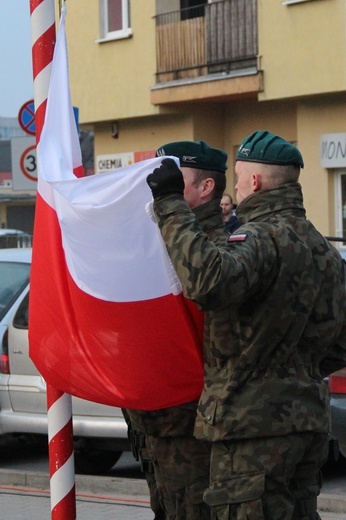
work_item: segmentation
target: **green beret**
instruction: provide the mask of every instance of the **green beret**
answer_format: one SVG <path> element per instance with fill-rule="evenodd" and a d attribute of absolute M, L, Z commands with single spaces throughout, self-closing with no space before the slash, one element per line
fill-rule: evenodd
<path fill-rule="evenodd" d="M 304 164 L 302 156 L 299 150 L 293 145 L 279 136 L 276 135 L 267 131 L 256 131 L 244 139 L 237 152 L 235 160 L 255 162 L 270 164 L 287 165 L 295 165 L 303 168 Z"/>
<path fill-rule="evenodd" d="M 219 171 L 223 173 L 227 170 L 227 153 L 220 149 L 210 147 L 208 144 L 203 141 L 179 141 L 165 144 L 158 149 L 155 156 L 174 156 L 179 158 L 181 167 L 187 167 L 208 170 Z"/>

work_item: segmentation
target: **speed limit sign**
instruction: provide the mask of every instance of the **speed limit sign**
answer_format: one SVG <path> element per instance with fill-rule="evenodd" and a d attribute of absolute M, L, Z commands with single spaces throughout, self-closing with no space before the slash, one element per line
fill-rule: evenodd
<path fill-rule="evenodd" d="M 12 174 L 13 190 L 36 190 L 37 186 L 37 176 L 38 174 L 37 169 L 36 146 L 34 137 L 20 137 L 11 139 Z"/>
<path fill-rule="evenodd" d="M 36 144 L 25 149 L 21 155 L 20 160 L 20 167 L 22 172 L 29 180 L 37 182 L 37 176 L 36 153 Z"/>

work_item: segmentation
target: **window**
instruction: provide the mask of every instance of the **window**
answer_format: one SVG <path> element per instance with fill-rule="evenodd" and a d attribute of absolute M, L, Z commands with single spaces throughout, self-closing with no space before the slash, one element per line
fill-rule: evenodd
<path fill-rule="evenodd" d="M 346 170 L 342 169 L 337 169 L 335 176 L 335 211 L 336 233 L 337 237 L 346 237 Z M 339 244 L 342 248 L 346 248 L 346 241 Z"/>
<path fill-rule="evenodd" d="M 207 0 L 180 0 L 181 20 L 189 19 L 199 17 L 205 16 L 205 9 L 204 5 L 208 3 Z"/>
<path fill-rule="evenodd" d="M 29 281 L 30 264 L 15 262 L 0 262 L 0 277 L 1 281 L 0 296 L 0 319 L 2 319 L 14 303 Z"/>
<path fill-rule="evenodd" d="M 17 311 L 13 320 L 13 326 L 16 328 L 23 329 L 27 329 L 28 327 L 28 315 L 29 297 L 29 293 L 26 294 L 26 295 L 19 306 Z"/>
<path fill-rule="evenodd" d="M 126 38 L 132 35 L 132 32 L 130 26 L 130 11 L 129 0 L 100 0 L 100 26 L 101 39 L 97 41 L 103 41 Z"/>
<path fill-rule="evenodd" d="M 284 0 L 280 3 L 282 3 L 282 5 L 287 5 L 301 3 L 309 1 L 312 1 L 310 0 Z"/>

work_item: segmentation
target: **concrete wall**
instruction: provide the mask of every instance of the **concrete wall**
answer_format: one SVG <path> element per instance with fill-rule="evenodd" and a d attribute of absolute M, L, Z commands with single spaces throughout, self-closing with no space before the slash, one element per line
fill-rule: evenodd
<path fill-rule="evenodd" d="M 345 48 L 345 0 L 313 0 L 290 5 L 282 5 L 281 0 L 259 0 L 259 51 L 261 68 L 263 69 L 265 90 L 259 95 L 260 100 L 281 98 L 330 92 L 341 91 L 346 88 Z"/>
<path fill-rule="evenodd" d="M 99 43 L 95 42 L 100 38 L 99 21 L 99 2 L 95 0 L 74 0 L 68 7 L 66 22 L 69 53 L 70 73 L 70 79 L 73 103 L 80 108 L 80 122 L 88 123 L 151 115 L 156 114 L 159 110 L 150 103 L 149 89 L 155 82 L 156 61 L 155 40 L 155 0 L 131 0 L 131 24 L 133 35 L 129 38 Z"/>

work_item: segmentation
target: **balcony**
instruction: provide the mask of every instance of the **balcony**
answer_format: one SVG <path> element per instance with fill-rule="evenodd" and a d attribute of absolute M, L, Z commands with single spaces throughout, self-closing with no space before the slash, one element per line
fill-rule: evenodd
<path fill-rule="evenodd" d="M 216 98 L 227 98 L 239 95 L 256 95 L 262 88 L 262 75 L 258 68 L 257 5 L 257 0 L 222 0 L 163 14 L 156 15 L 156 39 L 157 61 L 156 83 L 151 93 L 153 103 L 158 104 Z M 207 84 L 216 81 L 212 86 Z"/>

